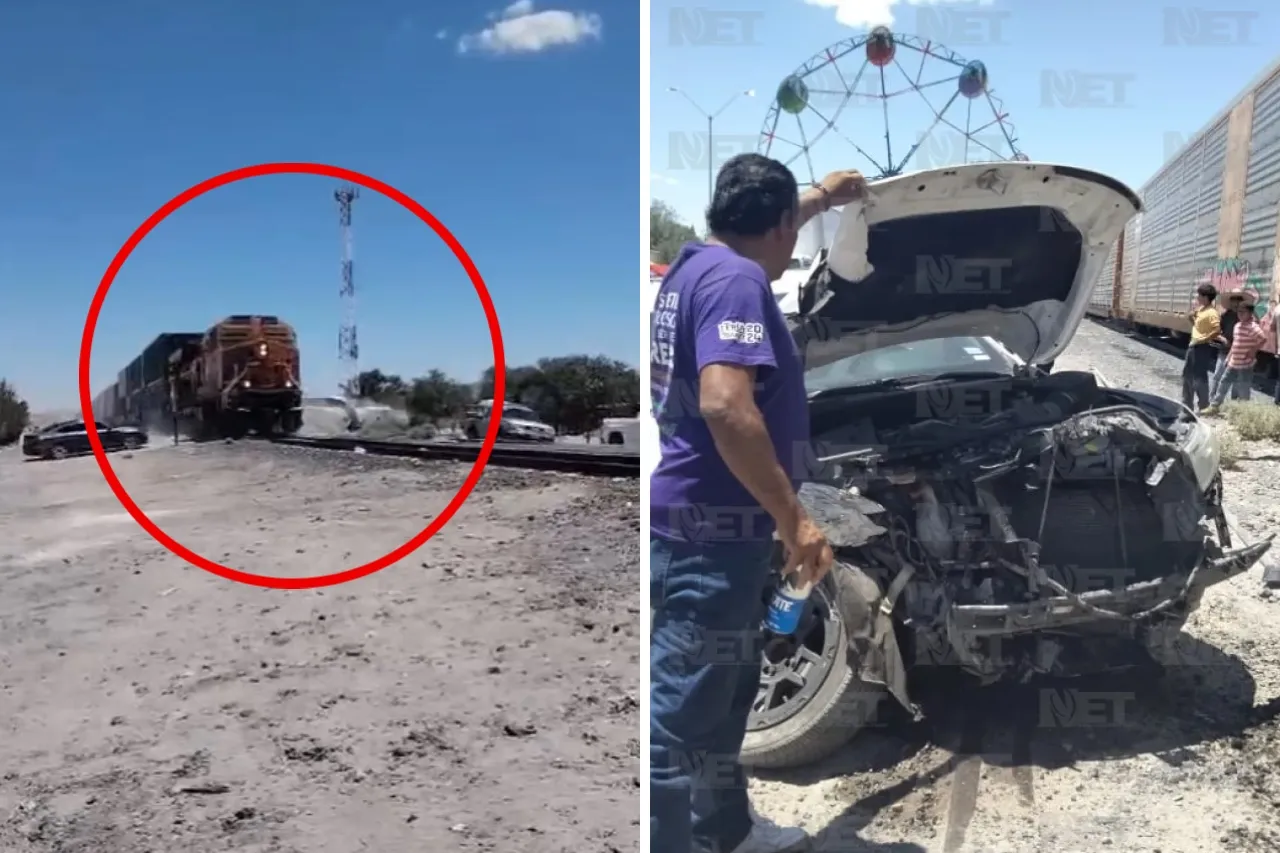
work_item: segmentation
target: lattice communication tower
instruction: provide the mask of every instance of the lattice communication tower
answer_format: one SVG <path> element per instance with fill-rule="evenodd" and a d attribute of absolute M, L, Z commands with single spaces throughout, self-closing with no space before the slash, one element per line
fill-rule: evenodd
<path fill-rule="evenodd" d="M 345 186 L 335 191 L 334 196 L 338 203 L 342 245 L 340 298 L 342 302 L 342 319 L 339 331 L 339 355 L 345 380 L 344 388 L 353 388 L 358 378 L 358 347 L 356 319 L 355 289 L 353 271 L 352 206 L 360 194 L 355 186 Z"/>

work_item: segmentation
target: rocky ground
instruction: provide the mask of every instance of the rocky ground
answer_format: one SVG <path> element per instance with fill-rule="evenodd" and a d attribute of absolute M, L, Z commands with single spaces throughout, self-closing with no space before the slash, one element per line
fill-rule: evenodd
<path fill-rule="evenodd" d="M 799 823 L 817 834 L 819 850 L 913 853 L 1095 853 L 1103 849 L 1143 853 L 1199 853 L 1228 850 L 1249 853 L 1280 850 L 1280 601 L 1262 587 L 1260 567 L 1210 590 L 1179 645 L 1168 653 L 1169 671 L 1163 680 L 1108 679 L 1042 688 L 942 692 L 927 720 L 916 725 L 892 715 L 820 766 L 751 782 L 756 808 L 781 822 Z M 1179 359 L 1086 320 L 1067 353 L 1057 361 L 1058 369 L 1099 369 L 1115 385 L 1179 396 Z M 1247 442 L 1238 469 L 1225 473 L 1228 506 L 1246 540 L 1280 529 L 1280 448 Z"/>
<path fill-rule="evenodd" d="M 0 458 L 0 850 L 39 853 L 200 853 L 232 850 L 259 853 L 345 853 L 401 850 L 607 853 L 638 850 L 638 484 L 492 468 L 445 529 L 411 557 L 365 580 L 317 590 L 281 591 L 234 584 L 184 564 L 153 540 L 120 508 L 92 458 L 26 463 L 10 448 Z M 446 506 L 470 467 L 244 443 L 154 448 L 110 457 L 127 490 L 166 532 L 198 553 L 230 567 L 275 576 L 318 575 L 364 563 L 404 542 Z"/>

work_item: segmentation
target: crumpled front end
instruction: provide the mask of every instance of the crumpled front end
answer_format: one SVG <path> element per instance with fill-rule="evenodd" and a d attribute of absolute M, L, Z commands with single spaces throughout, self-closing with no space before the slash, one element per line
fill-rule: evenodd
<path fill-rule="evenodd" d="M 845 613 L 866 612 L 865 626 L 850 626 L 851 644 L 859 654 L 864 680 L 885 685 L 909 709 L 904 672 L 912 666 L 960 666 L 985 682 L 1049 675 L 1078 675 L 1134 665 L 1151 638 L 1178 629 L 1209 587 L 1249 570 L 1270 549 L 1272 538 L 1234 548 L 1222 506 L 1222 479 L 1200 464 L 1202 425 L 1190 420 L 1163 426 L 1137 405 L 1116 405 L 1079 414 L 1048 428 L 1032 429 L 975 453 L 972 447 L 929 465 L 866 473 L 854 498 L 848 487 L 808 484 L 800 496 L 847 563 L 835 571 L 857 576 L 845 584 L 845 593 L 869 598 L 870 606 Z M 901 630 L 884 630 L 890 613 Z"/>

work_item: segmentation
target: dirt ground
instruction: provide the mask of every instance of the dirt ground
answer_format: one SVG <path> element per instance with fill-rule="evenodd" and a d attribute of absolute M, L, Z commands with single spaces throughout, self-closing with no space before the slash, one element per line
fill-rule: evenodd
<path fill-rule="evenodd" d="M 492 468 L 445 530 L 413 555 L 369 579 L 319 590 L 278 591 L 233 584 L 187 565 L 164 550 L 127 515 L 109 491 L 92 457 L 27 464 L 11 449 L 0 454 L 0 851 L 43 853 L 249 853 L 346 853 L 401 850 L 607 853 L 638 850 L 638 483 Z M 317 575 L 361 564 L 402 543 L 445 507 L 469 467 L 244 443 L 151 448 L 111 458 L 128 491 L 165 531 L 198 553 L 235 568 L 275 576 Z"/>
<path fill-rule="evenodd" d="M 1182 639 L 1162 657 L 1168 671 L 1162 679 L 1108 678 L 1046 686 L 989 690 L 937 690 L 925 721 L 915 724 L 892 713 L 824 764 L 752 783 L 752 797 L 759 811 L 781 822 L 800 824 L 817 834 L 819 850 L 912 853 L 1096 853 L 1102 849 L 1137 853 L 1255 852 L 1280 850 L 1280 599 L 1263 588 L 1258 566 L 1246 575 L 1211 589 Z M 1099 369 L 1115 385 L 1177 396 L 1180 364 L 1176 358 L 1086 320 L 1067 353 L 1057 361 L 1058 369 Z M 1225 473 L 1228 506 L 1246 542 L 1280 528 L 1280 448 L 1252 444 L 1240 469 Z"/>

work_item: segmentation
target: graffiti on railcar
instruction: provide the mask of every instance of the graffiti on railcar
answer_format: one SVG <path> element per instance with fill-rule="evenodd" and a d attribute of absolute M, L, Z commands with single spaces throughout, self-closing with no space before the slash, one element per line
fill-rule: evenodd
<path fill-rule="evenodd" d="M 1219 259 L 1203 271 L 1196 285 L 1213 284 L 1220 294 L 1243 293 L 1253 297 L 1255 315 L 1262 321 L 1268 339 L 1263 350 L 1275 354 L 1277 346 L 1273 309 L 1270 298 L 1271 283 L 1271 271 L 1251 264 L 1249 260 L 1236 256 Z"/>

